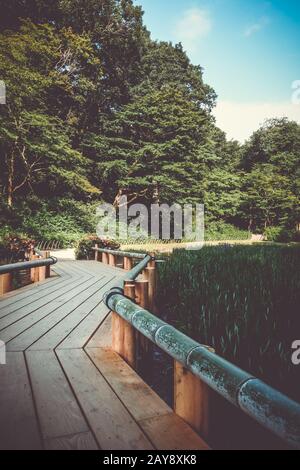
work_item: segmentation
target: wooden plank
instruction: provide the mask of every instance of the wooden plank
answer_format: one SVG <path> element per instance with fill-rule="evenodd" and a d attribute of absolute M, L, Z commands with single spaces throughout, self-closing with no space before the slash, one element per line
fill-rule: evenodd
<path fill-rule="evenodd" d="M 88 266 L 89 271 L 94 273 L 96 275 L 100 272 L 107 274 L 105 275 L 110 275 L 113 277 L 119 278 L 123 277 L 125 273 L 124 272 L 121 268 L 115 267 L 109 265 L 105 265 L 102 263 L 98 263 L 91 261 L 89 265 Z"/>
<path fill-rule="evenodd" d="M 46 440 L 44 446 L 46 450 L 98 450 L 99 448 L 91 432 L 87 432 L 85 433 L 81 433 L 70 436 L 64 436 L 52 439 Z"/>
<path fill-rule="evenodd" d="M 87 342 L 86 348 L 102 348 L 107 349 L 111 348 L 112 342 L 112 318 L 110 313 L 109 311 L 97 330 L 88 343 Z"/>
<path fill-rule="evenodd" d="M 88 342 L 95 332 L 99 327 L 103 320 L 108 314 L 109 310 L 103 302 L 99 306 L 78 325 L 66 338 L 58 347 L 58 349 L 64 349 L 83 348 Z M 114 279 L 106 286 L 108 290 L 116 284 L 117 279 L 118 278 Z"/>
<path fill-rule="evenodd" d="M 11 306 L 16 303 L 25 299 L 27 300 L 36 294 L 40 294 L 44 290 L 49 289 L 53 285 L 60 283 L 67 274 L 63 274 L 61 270 L 56 270 L 56 274 L 50 278 L 41 283 L 31 284 L 27 285 L 9 293 L 5 294 L 5 296 L 0 299 L 0 309 L 2 310 L 4 307 Z"/>
<path fill-rule="evenodd" d="M 109 312 L 108 308 L 102 303 L 96 308 L 65 338 L 63 342 L 58 345 L 57 349 L 66 349 L 83 348 L 93 334 L 97 329 Z"/>
<path fill-rule="evenodd" d="M 86 416 L 96 438 L 101 448 L 107 450 L 123 450 L 152 449 L 152 446 L 132 417 L 95 366 L 88 357 L 83 350 L 57 350 L 58 356 L 74 390 L 77 398 Z"/>
<path fill-rule="evenodd" d="M 102 303 L 102 298 L 103 294 L 106 290 L 106 284 L 112 279 L 110 278 L 104 278 L 93 286 L 93 291 L 91 292 L 86 291 L 87 296 L 84 302 L 71 312 L 62 320 L 49 330 L 47 330 L 45 334 L 29 347 L 33 350 L 55 349 L 90 313 Z"/>
<path fill-rule="evenodd" d="M 1 337 L 7 343 L 14 338 L 41 320 L 54 312 L 59 308 L 63 308 L 66 303 L 76 297 L 80 291 L 91 284 L 95 280 L 85 279 L 79 281 L 73 282 L 71 286 L 66 286 L 58 293 L 53 293 L 35 304 L 33 311 L 30 311 L 28 307 L 20 310 L 22 311 L 13 313 L 11 318 L 16 320 L 11 324 L 5 325 L 10 320 L 6 317 L 0 321 Z"/>
<path fill-rule="evenodd" d="M 76 261 L 72 263 L 74 263 L 76 267 L 84 268 L 87 272 L 91 273 L 92 271 L 96 276 L 98 272 L 99 273 L 111 274 L 113 276 L 124 275 L 124 271 L 120 268 L 116 267 L 93 261 Z"/>
<path fill-rule="evenodd" d="M 57 298 L 60 294 L 64 292 L 68 292 L 70 286 L 74 285 L 75 280 L 82 281 L 82 276 L 78 276 L 75 277 L 69 276 L 57 284 L 50 286 L 50 288 L 45 291 L 36 291 L 37 295 L 33 295 L 20 301 L 17 303 L 1 308 L 0 318 L 1 316 L 0 324 L 2 325 L 4 321 L 8 321 L 8 319 L 4 320 L 5 317 L 9 316 L 14 319 L 14 314 L 16 314 L 17 318 L 23 313 L 29 313 L 44 305 L 45 303 L 45 299 L 51 300 L 53 298 Z M 83 278 L 88 280 L 88 277 Z"/>
<path fill-rule="evenodd" d="M 151 441 L 158 450 L 209 450 L 209 446 L 192 430 L 193 429 L 174 413 L 171 413 L 166 415 L 147 419 L 139 422 L 140 426 L 147 435 Z"/>
<path fill-rule="evenodd" d="M 29 297 L 38 295 L 41 292 L 45 292 L 54 285 L 66 280 L 70 278 L 79 277 L 83 275 L 91 276 L 91 273 L 84 270 L 80 269 L 74 264 L 68 262 L 64 262 L 52 266 L 52 273 L 56 274 L 50 277 L 52 278 L 41 282 L 35 283 L 16 290 L 12 293 L 7 294 L 5 298 L 0 300 L 0 305 L 6 306 L 16 302 L 20 299 L 22 300 Z"/>
<path fill-rule="evenodd" d="M 171 408 L 148 386 L 120 356 L 112 350 L 96 349 L 87 348 L 86 351 L 107 381 L 126 406 L 136 421 L 167 414 L 172 412 Z"/>
<path fill-rule="evenodd" d="M 7 364 L 0 367 L 0 450 L 38 450 L 42 448 L 41 440 L 38 428 L 38 423 L 34 408 L 33 399 L 26 367 L 25 359 L 23 353 L 7 353 Z"/>
<path fill-rule="evenodd" d="M 0 299 L 0 305 L 1 311 L 7 306 L 17 302 L 20 300 L 29 299 L 29 303 L 35 300 L 35 296 L 38 295 L 41 297 L 41 292 L 46 293 L 54 284 L 58 284 L 64 281 L 68 278 L 82 277 L 83 274 L 89 276 L 96 274 L 91 272 L 91 266 L 87 269 L 82 269 L 81 262 L 67 261 L 58 261 L 60 262 L 52 267 L 52 272 L 53 273 L 51 278 L 39 283 L 32 284 L 21 288 L 15 291 L 6 294 L 4 298 Z M 104 273 L 103 269 L 101 273 Z"/>
<path fill-rule="evenodd" d="M 80 285 L 80 289 L 70 293 L 68 297 L 64 295 L 62 304 L 48 315 L 36 322 L 16 337 L 7 343 L 7 350 L 24 350 L 28 348 L 36 341 L 44 335 L 56 325 L 60 323 L 65 318 L 72 313 L 79 307 L 92 295 L 96 294 L 99 290 L 102 281 L 95 282 L 95 278 L 93 278 L 86 283 Z M 8 328 L 8 334 L 12 335 L 13 326 Z M 55 302 L 51 302 L 50 307 Z M 31 316 L 31 320 L 34 320 L 33 316 Z M 4 339 L 6 330 L 4 330 Z M 39 312 L 35 312 L 36 315 Z"/>
<path fill-rule="evenodd" d="M 158 450 L 185 450 L 208 449 L 207 445 L 192 429 L 192 428 L 176 415 L 172 410 L 116 353 L 110 350 L 86 348 L 86 351 L 109 384 L 144 431 Z"/>
<path fill-rule="evenodd" d="M 50 351 L 29 351 L 25 352 L 32 384 L 35 401 L 43 437 L 45 439 L 53 438 L 86 432 L 90 431 L 85 419 L 80 409 L 68 382 L 54 352 Z"/>

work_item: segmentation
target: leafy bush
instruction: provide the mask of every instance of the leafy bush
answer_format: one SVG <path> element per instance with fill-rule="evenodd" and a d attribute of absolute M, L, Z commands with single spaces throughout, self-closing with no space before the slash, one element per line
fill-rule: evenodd
<path fill-rule="evenodd" d="M 49 212 L 42 212 L 33 216 L 25 217 L 23 223 L 23 228 L 26 232 L 31 234 L 38 241 L 50 241 L 54 240 L 59 241 L 62 248 L 70 246 L 80 239 L 84 232 L 76 227 L 73 219 L 68 214 L 57 214 Z"/>
<path fill-rule="evenodd" d="M 220 355 L 300 401 L 300 392 L 294 386 L 298 379 L 298 371 L 291 363 L 291 346 L 300 327 L 299 313 L 300 295 L 300 251 L 299 247 L 277 246 L 237 246 L 232 248 L 218 247 L 206 247 L 197 252 L 178 250 L 171 255 L 168 262 L 159 265 L 159 277 L 158 304 L 169 322 L 173 323 L 178 328 L 201 343 L 213 346 Z"/>
<path fill-rule="evenodd" d="M 115 250 L 119 249 L 120 245 L 118 242 L 111 240 L 105 239 L 101 239 L 96 235 L 86 235 L 78 241 L 76 248 L 76 259 L 80 260 L 85 259 L 94 259 L 95 253 L 92 248 L 96 246 L 94 245 L 98 243 L 98 247 L 101 248 Z"/>
<path fill-rule="evenodd" d="M 206 228 L 205 235 L 205 240 L 208 241 L 236 240 L 249 240 L 250 236 L 249 232 L 245 230 L 242 230 L 232 225 L 221 222 L 213 222 Z"/>
<path fill-rule="evenodd" d="M 281 243 L 289 243 L 294 241 L 298 241 L 298 238 L 300 235 L 296 230 L 293 230 L 282 227 L 268 227 L 265 231 L 265 236 L 268 242 L 269 241 Z"/>
<path fill-rule="evenodd" d="M 0 239 L 0 258 L 2 263 L 11 263 L 20 261 L 24 261 L 29 259 L 29 255 L 33 249 L 35 245 L 35 241 L 31 239 L 25 235 L 15 234 L 7 234 L 2 232 L 2 236 Z"/>
<path fill-rule="evenodd" d="M 10 233 L 16 233 L 21 232 L 28 233 L 30 237 L 36 238 L 37 242 L 41 241 L 48 242 L 57 240 L 62 248 L 75 245 L 83 237 L 85 233 L 92 233 L 95 229 L 97 221 L 96 214 L 96 208 L 99 203 L 85 203 L 69 199 L 60 199 L 54 198 L 47 202 L 41 201 L 34 197 L 30 197 L 25 201 L 19 201 L 17 205 L 11 210 L 6 213 L 0 211 L 0 224 L 3 228 L 0 233 L 1 238 L 1 232 Z M 9 220 L 9 228 L 3 225 Z"/>

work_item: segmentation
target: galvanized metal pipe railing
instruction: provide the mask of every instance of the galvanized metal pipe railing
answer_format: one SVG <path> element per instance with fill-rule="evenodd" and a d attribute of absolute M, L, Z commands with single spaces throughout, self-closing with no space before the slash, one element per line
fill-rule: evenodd
<path fill-rule="evenodd" d="M 144 259 L 146 255 L 142 253 L 136 253 L 120 251 L 116 250 L 104 249 L 93 247 L 93 250 L 100 253 L 105 253 L 121 257 L 125 257 L 135 259 Z"/>
<path fill-rule="evenodd" d="M 224 398 L 250 416 L 263 426 L 285 441 L 290 446 L 300 449 L 300 405 L 258 379 L 210 351 L 205 347 L 177 330 L 138 305 L 123 295 L 121 287 L 119 286 L 105 294 L 104 300 L 109 309 L 115 312 L 143 335 L 159 347 L 175 360 L 179 362 Z M 134 270 L 126 275 L 126 279 L 134 279 L 144 268 L 147 257 Z"/>
<path fill-rule="evenodd" d="M 44 258 L 30 261 L 14 263 L 9 264 L 0 266 L 0 275 L 2 274 L 6 274 L 15 272 L 21 270 L 34 268 L 53 265 L 57 263 L 57 258 L 53 257 L 48 257 L 50 258 Z"/>
<path fill-rule="evenodd" d="M 41 258 L 44 258 L 44 253 L 38 249 L 36 248 L 34 248 L 34 253 Z"/>

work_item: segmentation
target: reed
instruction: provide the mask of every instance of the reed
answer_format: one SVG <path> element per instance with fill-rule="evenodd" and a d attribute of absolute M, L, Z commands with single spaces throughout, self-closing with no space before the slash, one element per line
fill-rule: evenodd
<path fill-rule="evenodd" d="M 159 264 L 159 278 L 158 301 L 161 315 L 169 322 L 190 336 L 204 344 L 210 345 L 222 356 L 299 401 L 300 401 L 299 378 L 299 367 L 294 366 L 291 360 L 292 352 L 291 345 L 300 335 L 300 247 L 264 246 L 235 246 L 233 247 L 206 247 L 199 251 L 176 250 L 169 258 L 169 262 Z"/>

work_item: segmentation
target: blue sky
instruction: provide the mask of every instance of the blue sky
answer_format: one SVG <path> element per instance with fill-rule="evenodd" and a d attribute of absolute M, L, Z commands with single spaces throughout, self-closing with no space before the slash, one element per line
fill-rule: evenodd
<path fill-rule="evenodd" d="M 144 20 L 154 39 L 181 42 L 188 53 L 193 63 L 202 65 L 205 81 L 214 87 L 218 95 L 218 103 L 215 113 L 218 125 L 226 131 L 229 137 L 236 138 L 242 141 L 250 135 L 266 118 L 285 115 L 300 122 L 300 106 L 292 103 L 292 83 L 300 79 L 300 0 L 294 0 L 155 0 L 135 0 L 136 4 L 142 5 L 145 12 Z"/>

